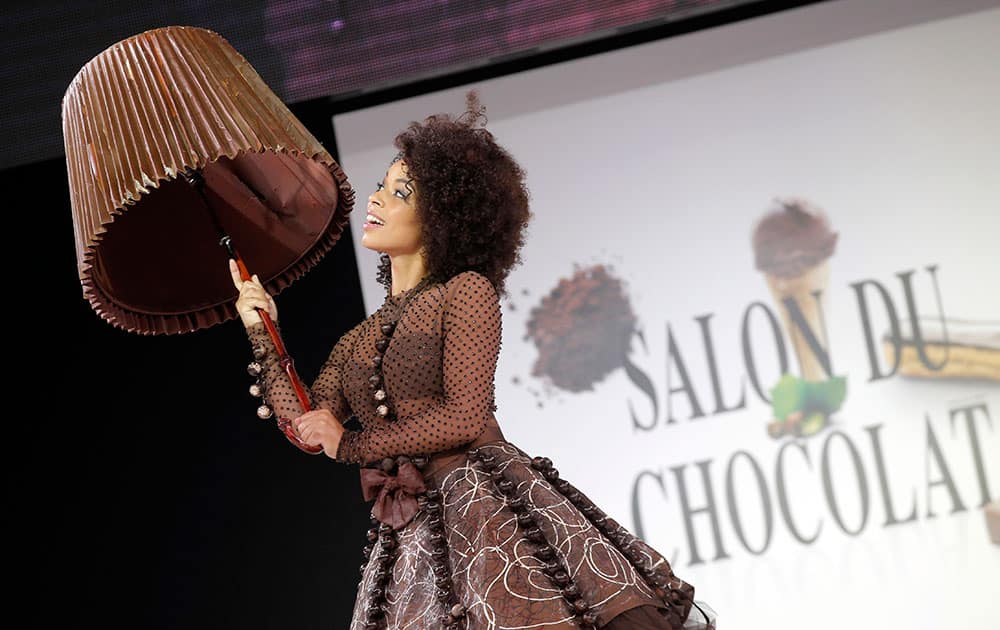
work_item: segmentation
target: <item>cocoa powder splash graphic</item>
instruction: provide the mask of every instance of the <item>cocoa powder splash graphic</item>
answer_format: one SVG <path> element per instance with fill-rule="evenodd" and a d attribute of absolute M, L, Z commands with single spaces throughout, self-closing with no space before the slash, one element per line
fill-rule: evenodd
<path fill-rule="evenodd" d="M 636 319 L 621 280 L 613 276 L 606 265 L 600 264 L 587 267 L 578 267 L 571 277 L 562 279 L 531 311 L 526 326 L 525 340 L 532 340 L 539 354 L 532 369 L 532 375 L 543 378 L 551 385 L 570 392 L 578 392 L 590 390 L 610 373 L 625 363 L 632 335 L 636 332 Z"/>

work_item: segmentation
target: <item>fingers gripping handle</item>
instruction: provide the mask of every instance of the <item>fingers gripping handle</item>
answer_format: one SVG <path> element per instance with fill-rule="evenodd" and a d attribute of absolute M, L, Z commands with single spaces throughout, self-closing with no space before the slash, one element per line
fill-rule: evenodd
<path fill-rule="evenodd" d="M 257 312 L 268 331 L 279 357 L 279 363 L 284 369 L 292 384 L 304 413 L 311 410 L 311 405 L 294 367 L 292 360 L 288 355 L 280 336 L 269 314 L 265 309 L 257 308 Z M 289 418 L 277 417 L 277 426 L 291 443 L 308 454 L 317 454 L 323 451 L 322 446 L 315 446 L 307 444 L 299 438 Z M 245 281 L 251 281 L 251 276 L 244 262 L 232 246 L 230 236 L 225 236 L 220 242 L 228 251 L 230 255 L 236 262 L 241 278 Z"/>

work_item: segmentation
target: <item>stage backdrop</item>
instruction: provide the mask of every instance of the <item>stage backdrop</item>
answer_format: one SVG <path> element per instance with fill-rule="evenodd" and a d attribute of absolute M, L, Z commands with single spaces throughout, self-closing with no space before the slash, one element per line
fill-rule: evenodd
<path fill-rule="evenodd" d="M 667 555 L 676 572 L 719 612 L 722 627 L 783 629 L 996 627 L 1000 620 L 1000 546 L 990 539 L 984 505 L 1000 497 L 1000 100 L 1000 11 L 983 3 L 868 2 L 852 0 L 818 5 L 476 85 L 490 113 L 489 127 L 527 169 L 534 215 L 522 265 L 510 276 L 497 381 L 498 417 L 509 439 L 533 455 L 549 455 L 563 474 L 617 519 Z M 354 240 L 359 243 L 365 198 L 395 153 L 390 138 L 407 122 L 433 112 L 462 110 L 464 87 L 340 116 L 335 120 L 341 159 L 360 193 Z M 385 294 L 375 279 L 376 254 L 357 248 L 367 308 L 374 311 Z"/>

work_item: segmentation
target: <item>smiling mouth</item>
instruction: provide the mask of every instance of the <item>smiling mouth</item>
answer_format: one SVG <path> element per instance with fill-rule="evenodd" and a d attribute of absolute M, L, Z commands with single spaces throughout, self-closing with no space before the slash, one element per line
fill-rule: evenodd
<path fill-rule="evenodd" d="M 366 224 L 380 226 L 384 226 L 384 222 L 377 217 L 371 214 L 366 214 Z"/>

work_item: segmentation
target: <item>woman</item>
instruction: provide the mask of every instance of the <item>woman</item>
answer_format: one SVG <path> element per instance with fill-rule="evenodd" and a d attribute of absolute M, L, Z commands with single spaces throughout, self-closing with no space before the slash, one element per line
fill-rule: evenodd
<path fill-rule="evenodd" d="M 693 604 L 693 587 L 674 576 L 666 560 L 605 515 L 559 475 L 547 458 L 531 458 L 505 440 L 494 415 L 494 378 L 501 337 L 500 298 L 508 272 L 517 263 L 530 214 L 523 170 L 479 123 L 485 117 L 474 93 L 469 93 L 468 112 L 457 119 L 441 114 L 412 124 L 394 139 L 399 153 L 369 198 L 362 245 L 381 253 L 378 278 L 388 291 L 383 305 L 339 340 L 310 390 L 314 409 L 303 414 L 256 309 L 266 309 L 276 322 L 276 306 L 256 277 L 244 283 L 231 261 L 232 278 L 240 293 L 236 304 L 261 368 L 267 403 L 282 417 L 291 418 L 299 437 L 337 461 L 360 464 L 365 500 L 375 500 L 365 567 L 351 626 L 355 630 L 381 628 L 682 628 Z M 344 421 L 357 416 L 363 430 L 345 432 Z"/>

